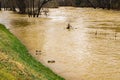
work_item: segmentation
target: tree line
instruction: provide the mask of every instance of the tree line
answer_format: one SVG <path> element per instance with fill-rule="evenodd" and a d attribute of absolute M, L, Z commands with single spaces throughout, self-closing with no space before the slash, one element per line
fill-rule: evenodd
<path fill-rule="evenodd" d="M 51 3 L 55 5 L 52 5 L 56 7 L 63 6 L 68 6 L 83 7 L 91 7 L 96 8 L 111 9 L 116 9 L 120 10 L 120 0 L 0 0 L 0 11 L 2 7 L 3 8 L 5 9 L 3 10 L 10 10 L 15 11 L 19 10 L 18 12 L 22 14 L 26 14 L 24 13 L 28 14 L 29 17 L 39 17 L 39 16 L 41 13 L 42 8 L 47 4 L 51 2 L 53 2 Z"/>
<path fill-rule="evenodd" d="M 77 6 L 88 6 L 97 8 L 101 8 L 106 9 L 104 8 L 109 9 L 120 9 L 120 0 L 77 0 L 77 2 L 76 0 Z M 86 1 L 87 4 L 83 4 L 81 3 L 84 2 Z M 87 3 L 87 2 L 88 2 L 89 3 Z"/>
<path fill-rule="evenodd" d="M 116 9 L 120 10 L 120 0 L 58 0 L 60 5 L 63 6 L 70 6 L 83 7 L 92 7 L 97 8 L 110 9 Z"/>
<path fill-rule="evenodd" d="M 39 17 L 41 10 L 45 4 L 46 4 L 52 0 L 0 0 L 0 9 L 3 8 L 4 10 L 8 10 L 17 11 L 17 9 L 19 13 L 22 14 L 28 14 L 30 18 L 31 17 Z"/>

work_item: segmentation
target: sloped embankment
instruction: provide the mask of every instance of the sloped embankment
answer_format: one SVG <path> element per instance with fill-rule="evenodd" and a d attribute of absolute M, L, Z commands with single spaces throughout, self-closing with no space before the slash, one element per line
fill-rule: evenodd
<path fill-rule="evenodd" d="M 27 49 L 26 48 L 13 34 L 9 32 L 10 31 L 6 29 L 5 26 L 4 26 L 0 24 L 0 80 L 64 80 L 64 79 L 57 75 L 53 73 L 50 69 L 46 67 L 36 60 L 29 54 Z"/>

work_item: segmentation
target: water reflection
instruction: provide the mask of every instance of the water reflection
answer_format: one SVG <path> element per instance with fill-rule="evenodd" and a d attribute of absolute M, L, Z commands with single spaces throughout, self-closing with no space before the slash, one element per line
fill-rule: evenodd
<path fill-rule="evenodd" d="M 35 57 L 45 65 L 52 69 L 55 72 L 62 76 L 67 80 L 119 80 L 120 78 L 120 47 L 120 21 L 119 17 L 120 13 L 119 11 L 113 11 L 98 9 L 85 8 L 61 7 L 63 8 L 55 9 L 50 9 L 49 17 L 41 16 L 41 18 L 28 18 L 28 17 L 24 15 L 13 14 L 10 12 L 4 12 L 0 13 L 0 15 L 7 14 L 6 16 L 0 16 L 1 17 L 0 22 L 8 26 L 10 26 L 11 31 L 26 45 L 28 49 L 34 57 Z M 72 25 L 73 29 L 69 31 L 70 30 L 65 30 L 69 22 Z M 38 53 L 36 56 L 36 50 L 40 51 L 40 56 Z M 51 61 L 54 61 L 54 63 L 47 63 Z M 25 27 L 23 27 L 24 22 L 22 21 L 25 21 Z M 11 23 L 15 22 L 15 24 Z"/>

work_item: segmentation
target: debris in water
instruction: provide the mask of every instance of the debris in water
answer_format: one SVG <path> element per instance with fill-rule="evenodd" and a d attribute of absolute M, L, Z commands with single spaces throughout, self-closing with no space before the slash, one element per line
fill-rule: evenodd
<path fill-rule="evenodd" d="M 68 22 L 68 26 L 65 28 L 69 30 L 73 28 L 72 27 Z"/>
<path fill-rule="evenodd" d="M 49 60 L 48 63 L 55 63 L 55 60 Z"/>
<path fill-rule="evenodd" d="M 36 50 L 36 55 L 41 55 L 42 50 L 41 52 L 41 50 Z"/>
<path fill-rule="evenodd" d="M 117 37 L 117 32 L 115 32 L 115 41 Z"/>

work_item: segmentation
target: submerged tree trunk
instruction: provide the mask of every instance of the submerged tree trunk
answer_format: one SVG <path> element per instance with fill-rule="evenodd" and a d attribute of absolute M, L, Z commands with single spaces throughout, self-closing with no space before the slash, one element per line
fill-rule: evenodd
<path fill-rule="evenodd" d="M 3 8 L 5 11 L 5 1 L 3 0 Z"/>
<path fill-rule="evenodd" d="M 19 8 L 19 12 L 22 14 L 26 13 L 26 7 L 25 0 L 16 0 L 17 7 Z"/>
<path fill-rule="evenodd" d="M 94 6 L 92 2 L 89 0 L 87 0 L 90 5 L 94 8 L 96 8 L 96 6 Z"/>
<path fill-rule="evenodd" d="M 0 12 L 1 10 L 1 1 L 0 3 Z"/>
<path fill-rule="evenodd" d="M 42 6 L 43 8 L 43 5 L 52 0 L 44 0 L 42 3 L 41 0 L 39 0 L 38 7 L 38 11 L 37 16 L 38 18 L 40 13 Z"/>
<path fill-rule="evenodd" d="M 32 10 L 31 1 L 30 0 L 26 1 L 28 2 L 28 7 L 27 5 L 28 8 L 27 13 L 29 17 L 32 17 Z"/>
<path fill-rule="evenodd" d="M 32 6 L 33 10 L 32 8 L 33 17 L 35 17 L 36 13 L 35 15 L 35 7 L 34 3 L 35 5 L 35 0 L 32 0 Z"/>
<path fill-rule="evenodd" d="M 111 4 L 112 0 L 109 0 L 108 2 L 107 9 L 111 9 Z"/>
<path fill-rule="evenodd" d="M 10 0 L 9 3 L 10 3 L 10 7 L 9 5 L 11 11 L 12 11 L 16 12 L 15 5 L 15 1 L 14 0 Z"/>

